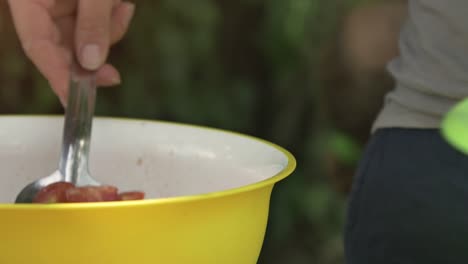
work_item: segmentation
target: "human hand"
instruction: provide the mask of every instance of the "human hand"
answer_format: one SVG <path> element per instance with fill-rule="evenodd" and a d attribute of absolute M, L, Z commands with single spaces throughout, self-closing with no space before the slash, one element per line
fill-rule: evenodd
<path fill-rule="evenodd" d="M 8 0 L 16 30 L 25 53 L 49 82 L 53 90 L 64 105 L 68 89 L 71 63 L 75 60 L 85 69 L 96 71 L 97 85 L 102 86 L 111 86 L 120 83 L 120 73 L 111 65 L 106 63 L 110 46 L 121 40 L 127 31 L 134 12 L 134 4 L 120 0 Z"/>

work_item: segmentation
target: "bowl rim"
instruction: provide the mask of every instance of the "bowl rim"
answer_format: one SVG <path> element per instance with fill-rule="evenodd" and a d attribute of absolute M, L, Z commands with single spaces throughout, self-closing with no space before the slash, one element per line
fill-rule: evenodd
<path fill-rule="evenodd" d="M 264 180 L 239 187 L 227 189 L 225 190 L 199 194 L 164 198 L 156 198 L 134 201 L 99 202 L 93 203 L 72 203 L 50 204 L 28 204 L 0 203 L 0 210 L 59 210 L 82 209 L 125 207 L 146 206 L 160 204 L 169 204 L 199 201 L 230 196 L 260 189 L 271 186 L 284 179 L 293 173 L 297 166 L 297 162 L 294 156 L 286 149 L 274 143 L 261 138 L 238 132 L 201 125 L 154 119 L 148 119 L 124 117 L 116 117 L 95 115 L 94 120 L 104 120 L 129 123 L 138 122 L 146 122 L 152 124 L 163 124 L 197 129 L 232 135 L 238 137 L 242 137 L 271 147 L 283 154 L 287 160 L 286 166 L 280 171 L 274 175 Z M 40 115 L 30 114 L 26 115 L 18 114 L 11 114 L 7 115 L 0 115 L 0 120 L 8 118 L 21 119 L 38 119 L 42 118 L 49 119 L 63 119 L 63 115 Z"/>

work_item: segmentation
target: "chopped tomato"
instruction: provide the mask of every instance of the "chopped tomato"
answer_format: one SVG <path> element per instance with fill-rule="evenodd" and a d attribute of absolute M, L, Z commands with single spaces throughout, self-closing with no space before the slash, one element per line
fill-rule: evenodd
<path fill-rule="evenodd" d="M 66 194 L 66 198 L 67 202 L 95 202 L 112 201 L 116 201 L 118 198 L 118 193 L 117 188 L 108 186 L 97 187 L 93 186 L 87 186 L 85 187 L 78 187 L 67 190 Z"/>
<path fill-rule="evenodd" d="M 145 195 L 143 192 L 129 192 L 119 193 L 117 188 L 112 186 L 89 186 L 77 187 L 70 183 L 66 182 L 57 182 L 46 187 L 40 190 L 33 201 L 33 203 L 71 203 L 94 202 L 119 201 L 138 200 L 144 199 Z"/>
<path fill-rule="evenodd" d="M 136 192 L 126 192 L 119 194 L 119 196 L 120 200 L 124 201 L 133 200 L 143 200 L 145 198 L 145 194 L 143 192 L 139 192 L 135 191 Z"/>
<path fill-rule="evenodd" d="M 60 203 L 65 202 L 67 201 L 66 196 L 66 192 L 71 189 L 75 188 L 76 187 L 72 184 L 67 182 L 59 182 L 48 185 L 44 188 L 43 188 L 38 192 L 33 201 L 33 203 Z"/>

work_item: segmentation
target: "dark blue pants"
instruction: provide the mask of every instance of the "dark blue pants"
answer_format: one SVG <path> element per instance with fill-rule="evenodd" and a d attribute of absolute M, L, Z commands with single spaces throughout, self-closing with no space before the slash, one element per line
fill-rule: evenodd
<path fill-rule="evenodd" d="M 427 264 L 431 263 L 446 264 L 468 264 L 468 157 L 449 146 L 441 136 L 438 130 L 426 129 L 391 129 L 378 130 L 371 139 L 358 169 L 350 197 L 345 234 L 346 264 Z"/>

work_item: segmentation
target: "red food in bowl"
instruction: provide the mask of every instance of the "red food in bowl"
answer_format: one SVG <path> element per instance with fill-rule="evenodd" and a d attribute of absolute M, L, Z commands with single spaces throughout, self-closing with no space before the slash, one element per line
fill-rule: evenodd
<path fill-rule="evenodd" d="M 36 195 L 34 201 L 33 199 L 33 203 L 62 203 L 67 201 L 66 194 L 67 191 L 76 187 L 72 184 L 67 182 L 58 182 L 49 185 L 41 189 Z"/>
<path fill-rule="evenodd" d="M 127 192 L 119 194 L 119 200 L 123 201 L 130 200 L 140 200 L 144 199 L 145 194 L 142 192 Z"/>
<path fill-rule="evenodd" d="M 66 202 L 92 202 L 113 201 L 117 201 L 119 197 L 118 194 L 118 189 L 114 187 L 110 186 L 88 186 L 84 187 L 77 187 L 70 189 L 66 191 Z"/>
<path fill-rule="evenodd" d="M 146 195 L 142 192 L 129 192 L 119 193 L 117 188 L 112 186 L 89 186 L 77 187 L 70 183 L 66 182 L 58 182 L 47 186 L 40 190 L 33 201 L 33 203 L 72 203 L 95 202 L 120 201 L 137 200 L 143 200 Z"/>

